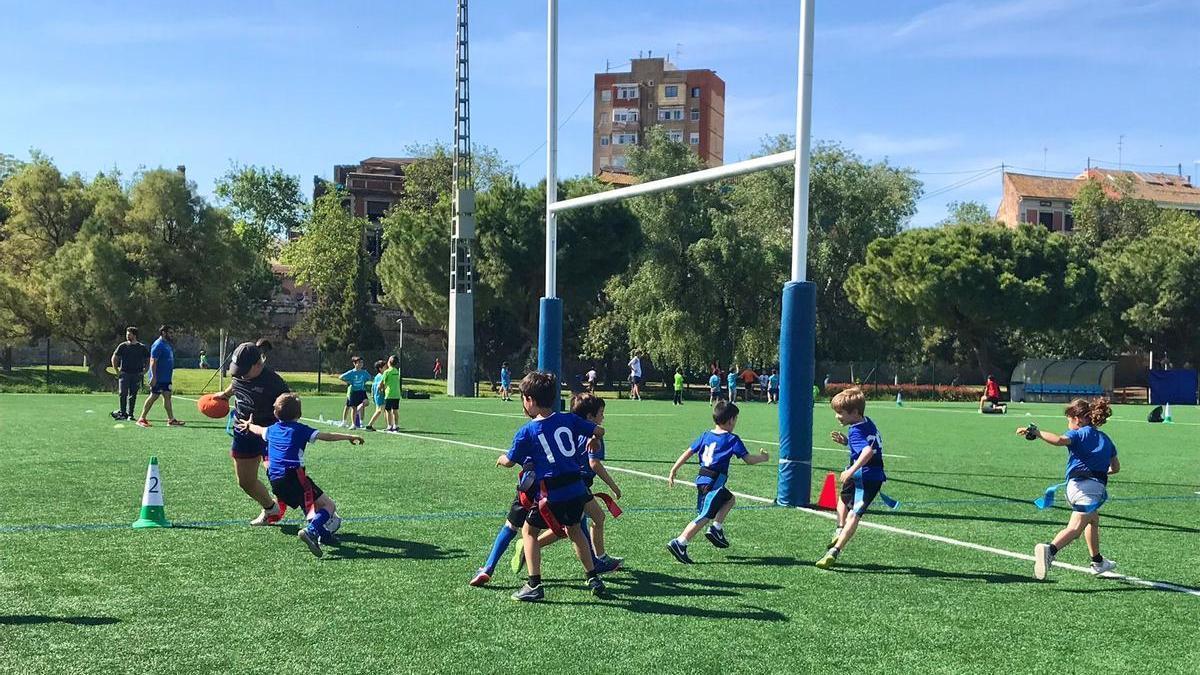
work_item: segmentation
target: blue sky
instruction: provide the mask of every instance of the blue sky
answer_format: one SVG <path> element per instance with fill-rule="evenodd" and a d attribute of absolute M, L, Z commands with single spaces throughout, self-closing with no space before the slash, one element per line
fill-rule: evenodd
<path fill-rule="evenodd" d="M 402 155 L 408 144 L 451 139 L 453 94 L 454 1 L 448 0 L 334 2 L 31 2 L 0 0 L 0 152 L 25 156 L 29 148 L 43 149 L 64 169 L 89 174 L 115 166 L 128 174 L 142 167 L 185 165 L 204 194 L 232 162 L 277 166 L 300 177 L 307 191 L 314 175 L 331 176 L 332 166 L 376 155 Z M 974 199 L 995 207 L 1001 193 L 997 165 L 1077 173 L 1090 158 L 1113 162 L 1141 165 L 1183 165 L 1184 174 L 1196 173 L 1200 149 L 1200 0 L 1145 0 L 818 0 L 814 92 L 814 138 L 840 141 L 868 159 L 882 159 L 920 171 L 928 192 L 912 225 L 929 225 L 942 217 L 948 201 Z M 727 82 L 726 162 L 744 158 L 756 151 L 763 136 L 794 131 L 798 1 L 682 0 L 612 3 L 560 0 L 560 176 L 590 171 L 591 74 L 645 52 L 668 55 L 682 68 L 713 68 Z M 544 176 L 545 64 L 545 3 L 541 0 L 476 0 L 471 4 L 473 140 L 494 147 L 531 183 Z"/>

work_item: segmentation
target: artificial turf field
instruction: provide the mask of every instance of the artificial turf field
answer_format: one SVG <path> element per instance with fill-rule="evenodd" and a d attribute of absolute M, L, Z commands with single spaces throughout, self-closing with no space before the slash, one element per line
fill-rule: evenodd
<path fill-rule="evenodd" d="M 1174 425 L 1147 425 L 1144 407 L 1118 407 L 1106 430 L 1118 446 L 1124 470 L 1109 484 L 1113 498 L 1102 510 L 1102 548 L 1123 573 L 1178 588 L 1171 590 L 1057 568 L 1046 583 L 1032 580 L 1031 547 L 1052 537 L 1070 515 L 1062 505 L 1040 512 L 1030 502 L 1061 476 L 1066 451 L 1015 437 L 1012 429 L 1031 420 L 1054 432 L 1066 428 L 1060 405 L 1013 404 L 1008 416 L 979 416 L 970 405 L 868 403 L 868 413 L 882 430 L 889 481 L 884 490 L 903 503 L 895 512 L 877 502 L 865 520 L 899 530 L 861 529 L 832 572 L 813 568 L 828 542 L 833 523 L 818 515 L 740 498 L 726 525 L 732 547 L 721 552 L 699 537 L 691 545 L 692 567 L 676 563 L 663 546 L 693 516 L 694 488 L 662 482 L 678 453 L 712 422 L 705 402 L 608 401 L 607 463 L 623 490 L 624 515 L 606 531 L 610 554 L 626 557 L 626 569 L 605 577 L 616 599 L 596 600 L 583 588 L 581 567 L 563 543 L 545 551 L 546 599 L 540 606 L 515 603 L 508 597 L 522 582 L 503 563 L 487 589 L 465 584 L 485 556 L 513 496 L 514 472 L 493 466 L 522 420 L 519 402 L 438 398 L 401 404 L 402 436 L 369 434 L 365 446 L 320 443 L 307 452 L 309 472 L 340 506 L 343 546 L 316 560 L 297 539 L 295 511 L 281 527 L 248 528 L 259 508 L 235 484 L 223 422 L 201 417 L 191 401 L 176 400 L 187 428 L 113 426 L 113 395 L 0 395 L 0 672 L 282 672 L 655 672 L 874 672 L 879 673 L 1200 672 L 1200 468 L 1200 411 L 1178 407 Z M 133 530 L 149 456 L 159 457 L 170 530 Z M 845 452 L 826 439 L 836 423 L 826 404 L 818 404 L 814 434 L 814 501 L 825 473 L 845 466 Z M 776 408 L 753 402 L 743 405 L 737 434 L 775 457 Z M 776 462 L 748 467 L 734 460 L 729 487 L 739 493 L 771 498 L 776 492 Z M 339 417 L 341 397 L 307 397 L 305 417 Z M 1087 550 L 1080 540 L 1060 553 L 1058 561 L 1085 566 Z M 680 477 L 694 478 L 694 463 Z"/>

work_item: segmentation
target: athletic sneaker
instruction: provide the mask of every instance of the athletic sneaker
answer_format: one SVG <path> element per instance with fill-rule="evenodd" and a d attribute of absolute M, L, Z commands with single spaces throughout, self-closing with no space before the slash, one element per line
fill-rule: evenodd
<path fill-rule="evenodd" d="M 274 525 L 280 523 L 284 519 L 287 509 L 287 505 L 280 500 L 276 501 L 277 514 L 268 514 L 266 521 L 266 525 Z"/>
<path fill-rule="evenodd" d="M 825 554 L 822 558 L 815 563 L 815 566 L 820 569 L 831 569 L 836 563 L 837 558 L 832 549 Z"/>
<path fill-rule="evenodd" d="M 1054 557 L 1050 549 L 1050 544 L 1042 543 L 1035 545 L 1034 551 L 1034 578 L 1040 580 L 1045 580 L 1053 563 Z"/>
<path fill-rule="evenodd" d="M 513 574 L 518 574 L 524 565 L 525 562 L 523 552 L 523 547 L 519 541 L 518 544 L 510 560 L 510 568 Z"/>
<path fill-rule="evenodd" d="M 587 585 L 594 596 L 602 598 L 610 597 L 606 587 L 602 580 L 597 576 L 593 576 L 587 580 Z"/>
<path fill-rule="evenodd" d="M 1115 562 L 1104 557 L 1101 562 L 1097 563 L 1095 562 L 1091 563 L 1091 570 L 1094 575 L 1100 575 L 1112 570 L 1118 565 Z"/>
<path fill-rule="evenodd" d="M 149 428 L 153 425 L 146 419 L 144 418 L 140 418 L 135 422 L 137 426 L 145 428 Z"/>
<path fill-rule="evenodd" d="M 298 531 L 297 535 L 306 545 L 310 551 L 314 556 L 319 558 L 323 556 L 323 552 L 316 533 L 310 533 L 307 527 Z"/>
<path fill-rule="evenodd" d="M 723 529 L 716 529 L 710 525 L 705 534 L 706 538 L 716 547 L 721 549 L 728 548 L 730 545 L 725 536 Z"/>
<path fill-rule="evenodd" d="M 490 575 L 485 568 L 481 567 L 477 571 L 476 575 L 468 582 L 471 587 L 481 587 L 487 584 L 490 580 Z"/>
<path fill-rule="evenodd" d="M 185 426 L 185 422 L 181 421 L 177 419 L 168 420 L 168 426 L 179 427 Z"/>
<path fill-rule="evenodd" d="M 331 534 L 335 534 L 340 528 L 342 524 L 342 518 L 335 514 L 330 516 L 329 520 L 325 523 L 325 530 Z"/>
<path fill-rule="evenodd" d="M 534 602 L 544 600 L 544 586 L 540 584 L 536 587 L 532 587 L 526 582 L 521 588 L 511 596 L 514 600 L 526 602 Z"/>
<path fill-rule="evenodd" d="M 283 518 L 283 510 L 278 502 L 268 509 L 263 509 L 258 517 L 249 522 L 251 526 L 262 526 L 271 525 L 276 523 Z"/>
<path fill-rule="evenodd" d="M 109 414 L 115 420 L 120 420 L 124 419 L 124 413 L 121 411 L 114 411 Z"/>
<path fill-rule="evenodd" d="M 594 569 L 597 574 L 603 574 L 619 570 L 622 562 L 617 559 L 614 559 L 605 557 L 607 558 L 596 558 L 594 564 Z"/>
<path fill-rule="evenodd" d="M 367 425 L 367 426 L 363 428 L 367 431 L 372 432 L 376 432 L 377 430 L 371 425 Z"/>
<path fill-rule="evenodd" d="M 615 565 L 614 570 L 619 569 L 623 566 L 624 558 L 616 557 L 606 554 L 598 559 L 612 565 Z"/>
<path fill-rule="evenodd" d="M 693 562 L 688 555 L 686 546 L 679 544 L 678 540 L 673 539 L 666 545 L 667 550 L 675 557 L 678 562 L 686 564 L 692 564 Z"/>

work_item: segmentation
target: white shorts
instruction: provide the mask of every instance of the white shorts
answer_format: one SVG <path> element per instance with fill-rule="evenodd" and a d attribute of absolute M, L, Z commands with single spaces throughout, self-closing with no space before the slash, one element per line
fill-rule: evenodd
<path fill-rule="evenodd" d="M 1106 486 L 1098 480 L 1090 478 L 1086 479 L 1069 479 L 1067 486 L 1067 500 L 1074 510 L 1089 513 L 1098 509 L 1108 498 Z"/>

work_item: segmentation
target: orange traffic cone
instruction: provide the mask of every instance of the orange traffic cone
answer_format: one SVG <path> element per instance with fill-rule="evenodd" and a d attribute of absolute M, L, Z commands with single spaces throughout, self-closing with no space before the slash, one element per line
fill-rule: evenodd
<path fill-rule="evenodd" d="M 835 472 L 829 472 L 826 477 L 817 505 L 818 508 L 836 510 L 838 498 Z"/>

